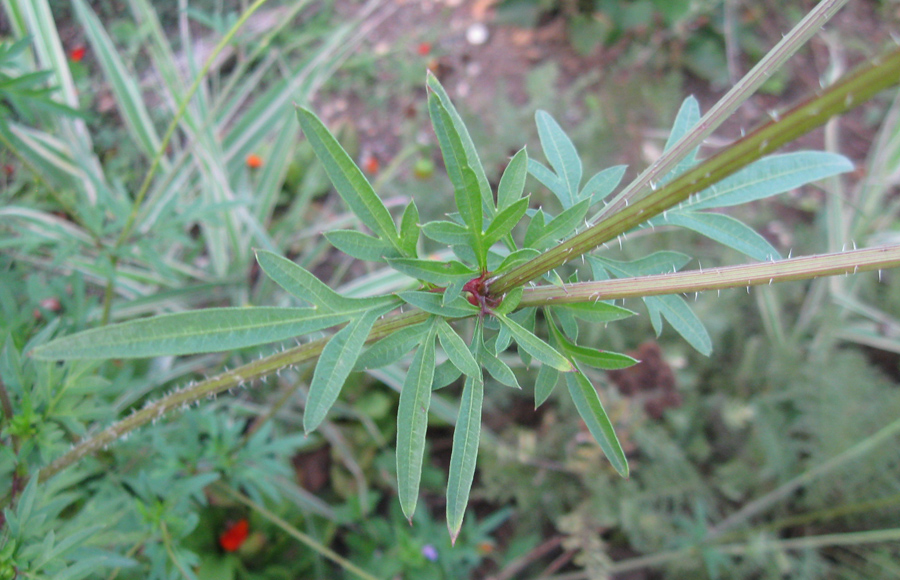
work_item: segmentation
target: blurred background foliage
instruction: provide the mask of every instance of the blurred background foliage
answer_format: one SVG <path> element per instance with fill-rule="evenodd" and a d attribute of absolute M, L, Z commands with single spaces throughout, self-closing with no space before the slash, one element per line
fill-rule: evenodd
<path fill-rule="evenodd" d="M 900 465 L 896 451 L 900 402 L 900 286 L 892 273 L 701 295 L 692 303 L 711 334 L 715 353 L 706 359 L 668 331 L 656 338 L 645 315 L 629 326 L 584 328 L 598 347 L 633 352 L 643 365 L 595 378 L 633 468 L 630 480 L 618 478 L 563 397 L 533 411 L 529 397 L 493 383 L 486 390 L 484 435 L 470 511 L 456 546 L 451 548 L 441 515 L 457 393 L 435 393 L 421 508 L 410 528 L 397 506 L 392 444 L 404 363 L 352 376 L 328 422 L 309 438 L 299 435 L 310 367 L 291 371 L 154 424 L 41 485 L 24 481 L 77 440 L 170 390 L 255 357 L 263 350 L 180 358 L 53 365 L 28 359 L 31 344 L 98 324 L 111 290 L 111 320 L 211 306 L 289 305 L 291 301 L 254 266 L 251 248 L 262 247 L 288 256 L 347 294 L 364 287 L 390 290 L 397 281 L 333 251 L 319 233 L 351 221 L 299 133 L 291 103 L 309 104 L 328 121 L 392 207 L 413 196 L 428 219 L 450 211 L 452 198 L 427 121 L 423 84 L 426 67 L 438 73 L 465 117 L 494 183 L 511 154 L 525 142 L 538 152 L 533 110 L 545 108 L 565 125 L 591 171 L 626 162 L 631 176 L 659 154 L 683 96 L 694 93 L 706 108 L 804 14 L 810 2 L 518 0 L 268 2 L 224 47 L 194 95 L 188 89 L 217 43 L 248 8 L 247 2 L 214 0 L 188 2 L 4 0 L 0 29 L 0 373 L 3 397 L 0 491 L 7 505 L 0 534 L 0 578 L 265 578 L 330 577 L 423 578 L 883 578 L 900 576 Z M 842 152 L 858 162 L 859 172 L 740 210 L 777 248 L 799 255 L 896 240 L 900 128 L 894 95 L 886 95 L 800 144 Z M 898 21 L 896 3 L 853 2 L 708 144 L 711 151 L 788 102 L 887 46 Z M 670 248 L 688 249 L 699 266 L 740 263 L 740 256 L 680 231 L 664 238 Z M 177 123 L 136 215 L 131 209 L 173 118 Z M 635 258 L 657 249 L 636 234 L 612 257 Z M 529 182 L 533 206 L 555 203 L 537 182 Z M 893 542 L 857 543 L 870 530 Z M 357 567 L 336 566 L 329 549 Z M 529 370 L 518 367 L 521 383 L 530 390 Z"/>

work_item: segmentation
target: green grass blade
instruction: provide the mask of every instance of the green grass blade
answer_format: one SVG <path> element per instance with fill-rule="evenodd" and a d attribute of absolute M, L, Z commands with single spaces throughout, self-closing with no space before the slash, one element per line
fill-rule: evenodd
<path fill-rule="evenodd" d="M 551 115 L 545 111 L 539 109 L 534 115 L 543 152 L 558 176 L 562 181 L 565 188 L 566 195 L 559 198 L 564 208 L 568 208 L 575 204 L 578 197 L 582 175 L 582 163 L 573 143 Z"/>
<path fill-rule="evenodd" d="M 566 374 L 566 383 L 571 397 L 580 416 L 612 465 L 621 476 L 628 477 L 629 471 L 627 460 L 611 423 L 603 407 L 596 390 L 584 373 L 579 370 L 575 372 Z"/>
<path fill-rule="evenodd" d="M 288 339 L 339 324 L 356 313 L 352 312 L 324 313 L 315 309 L 294 308 L 255 307 L 251 308 L 215 308 L 157 316 L 89 330 L 54 340 L 35 349 L 31 354 L 37 359 L 56 360 L 102 358 L 128 358 L 183 355 L 231 350 Z"/>
<path fill-rule="evenodd" d="M 359 219 L 382 239 L 392 244 L 398 251 L 402 251 L 396 226 L 388 210 L 362 172 L 349 155 L 318 117 L 304 107 L 297 107 L 297 115 L 302 129 L 340 196 Z"/>
<path fill-rule="evenodd" d="M 483 380 L 480 374 L 467 377 L 464 386 L 454 433 L 449 470 L 446 496 L 447 500 L 446 517 L 452 545 L 456 540 L 461 528 L 470 493 L 476 467 L 481 428 L 481 419 L 484 390 Z"/>
<path fill-rule="evenodd" d="M 424 451 L 435 364 L 435 350 L 434 346 L 435 328 L 433 325 L 424 341 L 415 353 L 401 391 L 398 409 L 396 454 L 397 460 L 398 493 L 401 508 L 405 516 L 411 522 L 417 504 Z"/>
<path fill-rule="evenodd" d="M 574 369 L 570 361 L 548 344 L 507 316 L 497 315 L 498 320 L 507 328 L 518 345 L 536 359 L 562 372 L 572 372 Z"/>
<path fill-rule="evenodd" d="M 83 0 L 74 0 L 74 9 L 84 28 L 85 33 L 103 70 L 105 77 L 109 83 L 122 117 L 130 134 L 145 155 L 152 158 L 160 147 L 160 140 L 143 101 L 136 80 L 130 76 L 116 49 L 96 15 Z"/>
<path fill-rule="evenodd" d="M 336 400 L 347 378 L 354 368 L 373 325 L 378 318 L 390 309 L 382 307 L 367 311 L 352 320 L 329 340 L 319 357 L 310 386 L 303 421 L 304 430 L 307 434 L 317 428 L 324 419 Z"/>

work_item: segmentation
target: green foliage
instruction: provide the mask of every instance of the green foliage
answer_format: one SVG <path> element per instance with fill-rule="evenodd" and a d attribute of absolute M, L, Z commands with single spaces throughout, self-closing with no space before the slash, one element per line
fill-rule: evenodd
<path fill-rule="evenodd" d="M 738 477 L 722 469 L 720 482 L 704 483 L 700 470 L 714 468 L 713 454 L 682 424 L 634 429 L 616 396 L 592 369 L 619 371 L 640 361 L 607 349 L 628 325 L 614 323 L 599 342 L 597 328 L 636 316 L 614 300 L 639 295 L 658 337 L 665 321 L 700 355 L 710 356 L 714 337 L 672 283 L 693 258 L 677 251 L 616 251 L 606 244 L 681 229 L 758 260 L 752 280 L 736 277 L 722 288 L 898 265 L 897 247 L 829 270 L 829 256 L 797 265 L 742 221 L 718 210 L 763 199 L 852 169 L 845 157 L 823 152 L 766 153 L 810 128 L 890 83 L 900 64 L 896 53 L 827 91 L 783 121 L 777 120 L 709 159 L 700 160 L 697 148 L 674 155 L 702 123 L 696 99 L 684 101 L 666 147 L 671 169 L 644 192 L 630 186 L 613 197 L 627 169 L 617 165 L 585 176 L 585 163 L 569 135 L 546 110 L 534 115 L 544 164 L 521 147 L 508 163 L 495 192 L 461 116 L 434 74 L 426 77 L 427 107 L 453 193 L 456 211 L 425 224 L 413 199 L 395 216 L 331 130 L 305 105 L 296 106 L 297 125 L 284 104 L 300 90 L 303 103 L 344 51 L 351 25 L 324 39 L 316 57 L 283 78 L 249 57 L 216 95 L 202 87 L 212 56 L 190 86 L 179 76 L 172 50 L 149 3 L 134 0 L 135 21 L 147 29 L 147 49 L 171 106 L 166 131 L 161 133 L 114 41 L 85 2 L 73 4 L 124 121 L 143 175 L 112 176 L 96 154 L 82 118 L 27 115 L 19 89 L 58 92 L 73 109 L 78 100 L 46 2 L 8 4 L 38 26 L 34 59 L 59 81 L 59 89 L 46 89 L 50 74 L 26 73 L 0 86 L 18 120 L 1 120 L 2 139 L 40 179 L 29 202 L 0 209 L 4 246 L 15 250 L 0 266 L 13 272 L 25 257 L 48 270 L 69 267 L 72 289 L 49 286 L 67 298 L 68 320 L 26 293 L 29 282 L 0 290 L 5 330 L 0 372 L 4 422 L 0 471 L 8 481 L 0 576 L 82 578 L 100 566 L 137 577 L 235 577 L 246 571 L 237 555 L 221 565 L 206 558 L 218 539 L 200 525 L 220 520 L 239 488 L 256 514 L 355 574 L 342 557 L 323 547 L 336 526 L 349 522 L 395 544 L 396 562 L 378 563 L 374 551 L 349 534 L 347 548 L 386 576 L 410 571 L 426 578 L 472 570 L 483 560 L 477 546 L 507 517 L 503 511 L 478 524 L 467 512 L 480 451 L 498 441 L 481 423 L 486 399 L 533 385 L 536 408 L 553 398 L 573 442 L 592 437 L 590 466 L 564 466 L 591 488 L 601 509 L 560 518 L 559 527 L 586 557 L 588 571 L 600 573 L 598 527 L 615 525 L 638 551 L 663 551 L 673 536 L 684 552 L 700 551 L 707 574 L 721 575 L 731 561 L 710 524 L 718 497 L 745 496 Z M 366 419 L 367 468 L 395 475 L 398 502 L 390 501 L 392 519 L 432 526 L 429 512 L 417 508 L 421 493 L 440 487 L 427 460 L 428 434 L 439 418 L 453 427 L 446 492 L 446 521 L 454 554 L 432 567 L 432 552 L 395 521 L 369 519 L 374 495 L 328 418 L 356 416 L 366 404 L 381 410 Z M 794 474 L 785 467 L 805 455 L 800 442 L 814 440 L 828 452 L 842 453 L 839 440 L 795 417 L 847 413 L 830 395 L 852 375 L 838 374 L 823 395 L 759 406 L 758 438 L 741 451 L 757 455 L 775 484 Z M 378 264 L 354 284 L 337 290 L 315 273 L 332 249 L 293 231 L 322 175 L 304 167 L 298 195 L 282 200 L 298 128 L 307 140 L 296 151 L 328 177 L 348 214 L 314 228 L 343 254 L 342 269 L 356 259 Z M 323 440 L 342 451 L 350 516 L 338 514 L 289 482 L 287 464 L 296 452 Z M 253 395 L 191 411 L 188 405 L 291 368 L 268 414 L 259 414 Z M 368 372 L 400 392 L 394 422 L 393 403 L 362 392 L 356 372 Z M 273 137 L 277 145 L 259 176 L 243 160 Z M 251 504 L 263 501 L 304 507 L 291 523 Z M 525 192 L 529 175 L 556 199 L 545 207 Z M 257 541 L 245 549 L 276 567 L 284 562 Z M 464 377 L 458 404 L 436 391 Z M 258 3 L 231 24 L 217 50 L 222 50 Z M 272 354 L 256 347 L 293 339 L 299 345 Z M 303 562 L 291 568 L 324 577 L 322 562 Z M 152 391 L 188 376 L 192 381 L 160 397 Z M 697 289 L 714 288 L 720 269 L 695 282 Z M 824 508 L 837 490 L 809 500 L 811 510 Z M 184 410 L 178 424 L 156 423 L 174 409 Z M 249 77 L 265 82 L 246 93 L 235 87 Z M 848 369 L 866 375 L 858 359 L 838 357 Z M 395 434 L 395 457 L 375 450 Z M 111 421 L 128 409 L 133 413 L 99 432 L 93 423 Z M 242 280 L 257 264 L 265 275 L 247 285 Z M 84 290 L 85 278 L 102 291 L 102 303 Z M 637 2 L 627 18 L 637 17 L 652 5 Z M 640 449 L 639 470 L 628 464 L 634 448 Z M 223 27 L 231 20 L 203 18 L 211 27 Z M 213 370 L 215 376 L 200 380 L 195 369 Z M 774 315 L 773 334 L 785 338 Z M 887 478 L 872 489 L 884 494 Z M 25 52 L 17 43 L 4 54 Z M 121 365 L 121 358 L 150 358 Z"/>

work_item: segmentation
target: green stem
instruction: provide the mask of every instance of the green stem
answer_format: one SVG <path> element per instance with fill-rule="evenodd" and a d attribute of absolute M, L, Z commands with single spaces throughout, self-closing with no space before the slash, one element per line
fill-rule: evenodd
<path fill-rule="evenodd" d="M 220 53 L 232 40 L 239 30 L 246 22 L 267 0 L 256 0 L 241 16 L 225 34 L 209 56 L 187 91 L 170 123 L 133 202 L 131 211 L 115 243 L 111 258 L 112 262 L 112 273 L 105 289 L 101 323 L 105 325 L 109 319 L 115 281 L 115 271 L 118 261 L 117 250 L 122 247 L 130 235 L 139 211 L 148 192 L 153 179 L 171 140 L 193 97 Z"/>
<path fill-rule="evenodd" d="M 685 293 L 746 287 L 781 282 L 811 279 L 826 276 L 845 275 L 900 266 L 900 245 L 796 258 L 777 261 L 631 278 L 625 278 L 569 284 L 562 286 L 542 286 L 525 290 L 519 307 L 556 305 L 669 294 Z"/>
<path fill-rule="evenodd" d="M 321 353 L 329 336 L 258 360 L 173 392 L 127 417 L 115 423 L 99 433 L 77 444 L 65 454 L 40 471 L 38 475 L 40 481 L 44 481 L 81 459 L 111 444 L 124 435 L 141 426 L 157 420 L 175 409 L 185 408 L 205 398 L 210 399 L 221 393 L 276 372 L 281 369 L 315 360 Z M 420 323 L 427 319 L 428 314 L 420 311 L 412 311 L 380 320 L 374 327 L 366 342 L 374 342 L 404 327 Z"/>
<path fill-rule="evenodd" d="M 643 198 L 532 260 L 489 281 L 489 293 L 493 296 L 500 296 L 570 261 L 641 224 L 701 191 L 826 122 L 831 117 L 844 112 L 871 98 L 882 90 L 900 82 L 900 48 L 859 69 L 811 100 L 797 106 L 778 119 L 767 123 L 652 194 Z"/>

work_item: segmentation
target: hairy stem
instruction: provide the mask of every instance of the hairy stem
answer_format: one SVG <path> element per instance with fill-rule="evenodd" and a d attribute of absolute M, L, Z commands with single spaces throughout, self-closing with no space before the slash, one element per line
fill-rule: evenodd
<path fill-rule="evenodd" d="M 329 337 L 318 340 L 277 353 L 175 391 L 154 402 L 148 404 L 142 409 L 75 445 L 72 449 L 39 472 L 39 480 L 44 481 L 79 460 L 113 443 L 124 435 L 142 426 L 157 420 L 174 410 L 187 407 L 206 398 L 210 399 L 221 393 L 261 378 L 284 368 L 312 361 L 320 355 Z M 429 315 L 420 311 L 412 311 L 380 320 L 374 327 L 366 342 L 374 342 L 404 327 L 423 322 Z"/>
<path fill-rule="evenodd" d="M 900 82 L 900 48 L 858 70 L 819 95 L 795 107 L 781 117 L 762 126 L 657 191 L 643 198 L 532 260 L 488 282 L 490 295 L 500 296 L 572 260 L 661 213 L 795 139 L 828 121 L 832 116 L 843 113 L 869 99 L 882 90 Z"/>
<path fill-rule="evenodd" d="M 777 261 L 649 276 L 567 284 L 561 287 L 548 286 L 526 289 L 518 307 L 556 305 L 606 300 L 746 287 L 788 281 L 804 280 L 826 276 L 845 275 L 900 266 L 900 246 L 887 246 L 837 253 L 795 258 Z"/>

